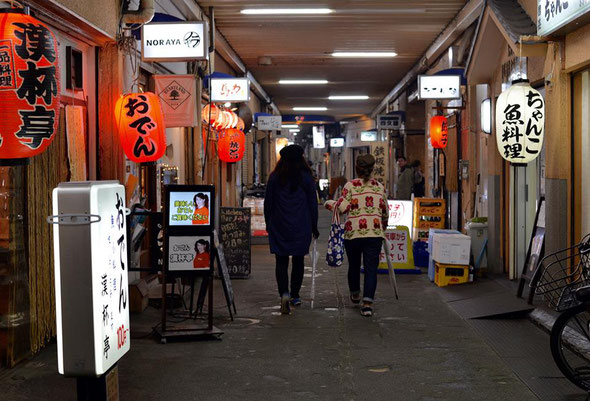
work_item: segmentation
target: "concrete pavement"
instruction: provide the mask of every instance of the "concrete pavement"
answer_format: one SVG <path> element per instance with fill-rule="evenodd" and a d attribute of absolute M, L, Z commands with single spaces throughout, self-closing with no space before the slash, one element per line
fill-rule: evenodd
<path fill-rule="evenodd" d="M 133 317 L 131 351 L 119 362 L 120 400 L 456 400 L 534 400 L 538 399 L 476 331 L 441 300 L 437 288 L 429 282 L 426 275 L 397 275 L 400 299 L 396 301 L 386 275 L 380 275 L 374 317 L 361 317 L 358 307 L 349 303 L 345 266 L 337 269 L 327 267 L 323 261 L 329 223 L 329 213 L 321 213 L 320 261 L 316 283 L 317 295 L 313 311 L 308 301 L 312 270 L 307 269 L 302 292 L 304 303 L 289 316 L 280 315 L 274 272 L 274 259 L 265 245 L 253 245 L 252 275 L 250 279 L 233 281 L 238 313 L 234 322 L 229 321 L 219 279 L 215 284 L 215 325 L 225 331 L 221 341 L 197 341 L 171 342 L 162 346 L 147 329 L 158 322 L 159 310 L 151 307 L 142 314 Z M 50 345 L 37 356 L 0 376 L 0 399 L 13 401 L 30 400 L 75 400 L 75 380 L 60 377 L 56 370 L 56 345 Z"/>

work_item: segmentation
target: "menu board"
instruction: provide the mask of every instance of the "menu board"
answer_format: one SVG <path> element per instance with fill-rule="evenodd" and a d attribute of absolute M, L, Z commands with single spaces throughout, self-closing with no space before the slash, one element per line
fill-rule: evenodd
<path fill-rule="evenodd" d="M 220 227 L 221 243 L 223 247 L 229 274 L 231 278 L 249 278 L 251 271 L 251 227 L 250 223 L 251 217 L 251 208 L 223 207 L 220 210 Z"/>

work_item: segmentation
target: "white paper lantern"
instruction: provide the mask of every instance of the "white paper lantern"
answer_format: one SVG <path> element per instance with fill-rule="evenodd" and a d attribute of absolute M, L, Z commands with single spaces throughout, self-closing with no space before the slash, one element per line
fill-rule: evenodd
<path fill-rule="evenodd" d="M 496 138 L 498 149 L 503 158 L 514 164 L 525 164 L 535 159 L 540 153 L 542 149 L 544 134 L 545 107 L 543 98 L 539 92 L 531 87 L 528 80 L 513 81 L 512 86 L 502 93 L 498 98 L 496 106 Z"/>

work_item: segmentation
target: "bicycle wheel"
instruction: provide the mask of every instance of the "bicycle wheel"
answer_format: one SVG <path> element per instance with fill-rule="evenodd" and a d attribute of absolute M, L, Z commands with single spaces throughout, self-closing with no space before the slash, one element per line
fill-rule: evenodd
<path fill-rule="evenodd" d="M 587 305 L 582 305 L 577 307 L 567 310 L 558 317 L 552 329 L 550 339 L 551 350 L 554 361 L 560 370 L 570 381 L 586 391 L 590 391 L 590 307 Z"/>

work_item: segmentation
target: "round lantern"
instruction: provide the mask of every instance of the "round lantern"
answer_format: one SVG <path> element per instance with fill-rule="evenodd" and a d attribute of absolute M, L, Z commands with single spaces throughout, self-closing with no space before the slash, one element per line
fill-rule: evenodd
<path fill-rule="evenodd" d="M 146 92 L 144 93 L 134 93 L 122 96 L 117 102 L 115 108 L 115 116 L 121 143 L 124 151 L 127 157 L 134 162 L 143 163 L 156 161 L 164 155 L 166 148 L 165 125 L 159 99 L 153 92 Z"/>
<path fill-rule="evenodd" d="M 516 165 L 525 164 L 535 159 L 540 153 L 542 148 L 544 135 L 544 127 L 545 107 L 543 98 L 539 92 L 531 87 L 528 80 L 518 80 L 513 82 L 511 86 L 499 96 L 496 105 L 496 140 L 498 149 L 503 158 Z"/>
<path fill-rule="evenodd" d="M 208 121 L 212 124 L 214 124 L 217 120 L 219 116 L 220 110 L 215 104 L 207 104 L 202 110 L 201 117 L 202 115 L 202 121 L 206 122 Z"/>
<path fill-rule="evenodd" d="M 2 121 L 0 125 L 0 157 L 2 164 L 23 164 L 28 158 L 43 152 L 54 139 L 59 120 L 59 108 L 60 78 L 56 38 L 47 26 L 39 20 L 15 10 L 0 13 L 0 110 L 2 110 Z"/>
<path fill-rule="evenodd" d="M 243 119 L 239 117 L 238 118 L 238 122 L 236 128 L 241 131 L 243 132 L 245 127 L 245 124 Z"/>
<path fill-rule="evenodd" d="M 243 132 L 237 129 L 231 128 L 233 129 L 228 129 L 223 132 L 218 141 L 218 155 L 220 160 L 229 163 L 237 162 L 243 159 L 245 148 L 245 136 Z"/>
<path fill-rule="evenodd" d="M 446 148 L 448 140 L 448 125 L 447 118 L 443 116 L 435 116 L 431 118 L 430 125 L 430 137 L 431 143 L 433 148 L 443 149 Z"/>

